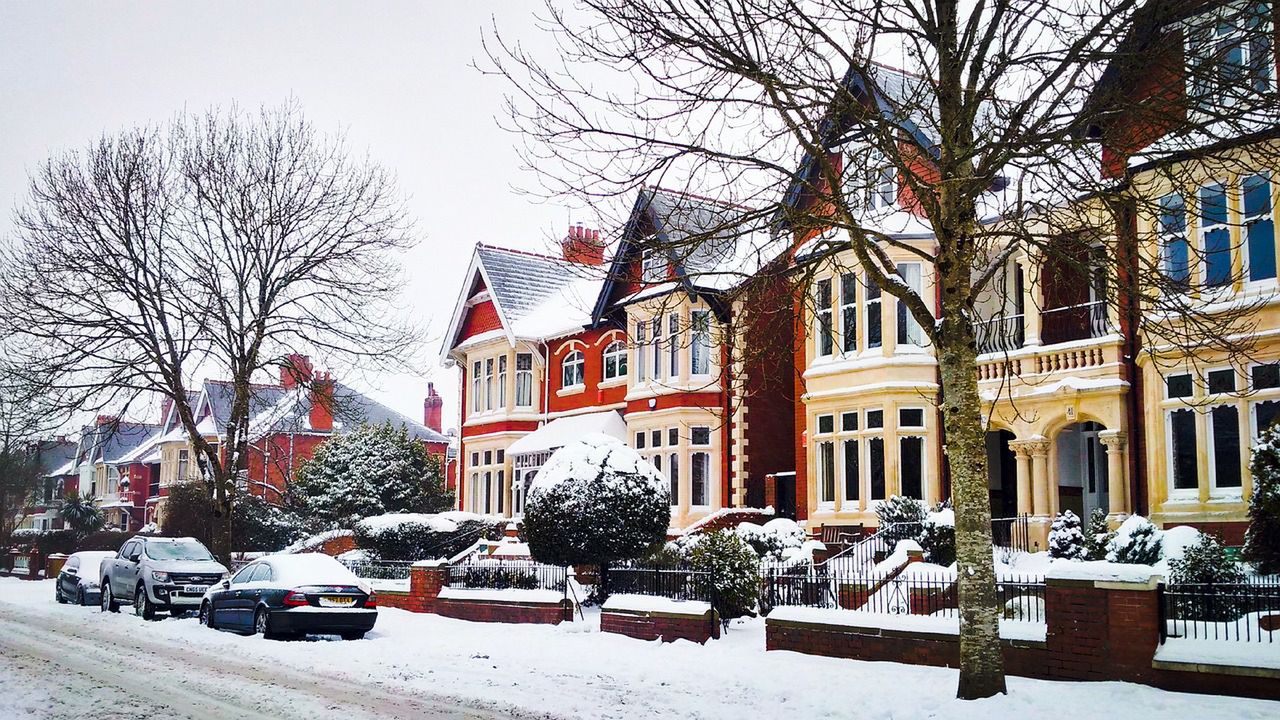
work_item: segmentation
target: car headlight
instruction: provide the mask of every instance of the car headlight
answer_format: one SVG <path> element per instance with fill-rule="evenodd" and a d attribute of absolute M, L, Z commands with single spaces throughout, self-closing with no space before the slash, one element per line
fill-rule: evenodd
<path fill-rule="evenodd" d="M 169 573 L 160 571 L 154 571 L 150 574 L 154 580 L 160 582 L 169 582 Z"/>

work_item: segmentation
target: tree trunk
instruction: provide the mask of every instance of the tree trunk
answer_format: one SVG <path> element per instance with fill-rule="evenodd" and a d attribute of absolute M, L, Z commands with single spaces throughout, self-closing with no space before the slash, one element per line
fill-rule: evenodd
<path fill-rule="evenodd" d="M 976 347 L 973 329 L 960 307 L 947 307 L 944 298 L 943 321 L 938 340 L 938 354 L 942 383 L 946 453 L 952 480 L 952 496 L 956 517 L 955 529 L 960 620 L 960 675 L 957 696 L 962 699 L 978 699 L 1006 692 L 1003 660 L 998 627 L 1000 612 L 996 594 L 984 429 L 981 420 L 981 407 L 976 374 Z"/>

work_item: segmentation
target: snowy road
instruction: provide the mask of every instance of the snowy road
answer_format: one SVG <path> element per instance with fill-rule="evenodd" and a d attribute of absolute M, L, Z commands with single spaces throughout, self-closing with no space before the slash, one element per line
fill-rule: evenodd
<path fill-rule="evenodd" d="M 52 583 L 0 579 L 0 720 L 94 717 L 100 719 L 265 718 L 276 720 L 331 718 L 579 718 L 625 720 L 640 718 L 838 720 L 989 720 L 994 717 L 1058 717 L 1068 707 L 1073 717 L 1107 717 L 1133 710 L 1163 720 L 1273 720 L 1280 716 L 1280 703 L 1168 692 L 1119 682 L 1071 683 L 1009 678 L 1009 695 L 976 702 L 955 701 L 956 670 L 841 660 L 764 650 L 763 625 L 757 620 L 736 624 L 724 638 L 701 646 L 686 642 L 650 643 L 598 632 L 598 616 L 554 627 L 473 623 L 385 608 L 366 640 L 279 642 L 207 630 L 190 618 L 145 622 L 135 616 L 54 604 Z"/>
<path fill-rule="evenodd" d="M 388 690 L 313 671 L 302 672 L 278 665 L 249 661 L 196 645 L 177 646 L 152 637 L 138 626 L 113 627 L 74 616 L 55 616 L 9 603 L 0 608 L 0 718 L 128 718 L 273 720 L 340 716 L 346 718 L 487 718 L 530 717 L 510 710 L 499 711 L 469 707 L 459 700 Z M 97 613 L 97 609 L 84 608 L 72 612 Z"/>

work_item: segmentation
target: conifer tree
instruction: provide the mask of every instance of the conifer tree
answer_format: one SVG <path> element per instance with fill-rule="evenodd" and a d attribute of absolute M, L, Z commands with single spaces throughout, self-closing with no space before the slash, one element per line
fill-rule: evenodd
<path fill-rule="evenodd" d="M 1086 557 L 1085 538 L 1082 532 L 1080 519 L 1070 510 L 1065 510 L 1056 517 L 1052 524 L 1048 540 L 1050 556 L 1057 559 L 1076 560 L 1082 560 Z"/>
<path fill-rule="evenodd" d="M 1255 564 L 1259 573 L 1267 575 L 1280 573 L 1280 427 L 1274 424 L 1262 432 L 1258 445 L 1254 446 L 1250 466 L 1253 482 L 1253 488 L 1248 511 L 1250 522 L 1245 538 L 1243 553 L 1245 559 Z"/>

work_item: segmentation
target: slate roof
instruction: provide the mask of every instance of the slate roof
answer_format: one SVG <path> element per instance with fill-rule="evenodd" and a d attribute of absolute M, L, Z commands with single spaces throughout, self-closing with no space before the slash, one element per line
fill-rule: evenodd
<path fill-rule="evenodd" d="M 69 440 L 54 440 L 52 441 L 42 441 L 37 448 L 38 460 L 42 473 L 46 476 L 51 476 L 71 474 L 74 470 L 74 461 L 77 450 L 77 443 Z"/>
<path fill-rule="evenodd" d="M 215 426 L 219 428 L 225 427 L 234 398 L 233 384 L 227 381 L 208 380 L 204 381 L 204 392 Z M 282 385 L 253 385 L 249 403 L 249 413 L 250 417 L 258 414 L 277 404 L 287 391 Z M 196 419 L 202 420 L 204 415 Z"/>
<path fill-rule="evenodd" d="M 153 437 L 160 425 L 139 422 L 119 421 L 88 427 L 82 431 L 82 438 L 77 456 L 80 463 L 88 462 L 95 463 L 99 461 L 110 464 L 116 463 Z"/>
<path fill-rule="evenodd" d="M 581 270 L 576 271 L 572 264 L 557 258 L 481 244 L 477 244 L 476 251 L 490 282 L 489 290 L 497 301 L 508 321 L 513 323 L 526 316 L 540 304 L 568 284 L 581 277 Z"/>
<path fill-rule="evenodd" d="M 335 381 L 334 386 L 334 429 L 340 432 L 361 423 L 380 424 L 388 422 L 397 427 L 404 425 L 411 437 L 427 442 L 448 443 L 449 438 L 353 389 Z M 281 391 L 275 404 L 250 417 L 250 436 L 253 440 L 272 433 L 327 433 L 331 431 L 316 431 L 311 427 L 312 391 L 304 387 Z"/>

